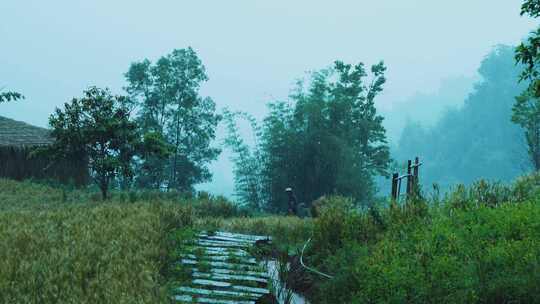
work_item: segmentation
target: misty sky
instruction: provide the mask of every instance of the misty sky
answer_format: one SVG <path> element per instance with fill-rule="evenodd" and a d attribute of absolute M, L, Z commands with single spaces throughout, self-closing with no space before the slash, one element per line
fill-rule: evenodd
<path fill-rule="evenodd" d="M 24 93 L 26 101 L 0 106 L 0 115 L 46 127 L 48 116 L 55 107 L 81 94 L 86 87 L 93 85 L 111 88 L 115 93 L 121 93 L 125 84 L 123 76 L 131 62 L 148 58 L 152 61 L 176 48 L 192 46 L 205 64 L 210 80 L 203 88 L 203 94 L 211 96 L 220 108 L 226 106 L 251 112 L 260 118 L 265 112 L 265 104 L 273 98 L 286 98 L 295 80 L 307 71 L 326 67 L 338 58 L 351 63 L 364 62 L 369 65 L 383 59 L 388 67 L 388 81 L 384 93 L 378 101 L 378 108 L 386 111 L 418 94 L 429 94 L 437 91 L 443 79 L 473 78 L 482 58 L 497 44 L 516 45 L 537 23 L 519 15 L 520 0 L 462 0 L 446 1 L 424 0 L 382 0 L 330 1 L 301 0 L 157 1 L 52 0 L 46 1 L 0 0 L 0 86 Z M 216 192 L 231 193 L 232 175 L 222 156 L 220 164 L 214 165 L 215 182 L 205 187 Z"/>

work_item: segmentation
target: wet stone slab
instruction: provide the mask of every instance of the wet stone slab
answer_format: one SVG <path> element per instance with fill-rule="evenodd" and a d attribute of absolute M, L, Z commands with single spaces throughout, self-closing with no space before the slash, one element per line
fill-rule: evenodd
<path fill-rule="evenodd" d="M 173 299 L 178 303 L 243 304 L 251 303 L 255 304 L 262 297 L 269 294 L 269 277 L 268 273 L 249 252 L 250 247 L 254 246 L 258 241 L 271 242 L 270 238 L 265 236 L 251 235 L 223 232 L 217 232 L 210 234 L 204 232 L 199 234 L 197 240 L 190 246 L 186 246 L 179 263 L 191 274 L 191 280 L 176 288 Z"/>
<path fill-rule="evenodd" d="M 183 257 L 187 259 L 195 260 L 208 261 L 215 261 L 228 262 L 242 264 L 257 264 L 257 262 L 255 258 L 249 258 L 245 256 L 243 257 L 239 257 L 235 255 L 209 255 L 197 256 L 193 254 L 187 254 L 183 256 Z"/>
<path fill-rule="evenodd" d="M 215 268 L 223 268 L 235 270 L 256 271 L 260 271 L 261 267 L 259 266 L 247 264 L 216 261 L 206 261 L 202 260 L 202 261 L 191 259 L 181 259 L 181 263 L 186 266 L 190 265 L 207 266 Z"/>
<path fill-rule="evenodd" d="M 199 303 L 220 304 L 253 304 L 257 303 L 255 301 L 235 300 L 220 299 L 201 297 L 196 297 L 188 295 L 182 295 L 180 296 L 175 296 L 175 300 L 178 302 L 183 303 Z"/>
<path fill-rule="evenodd" d="M 176 290 L 187 295 L 199 296 L 203 296 L 207 297 L 212 296 L 218 296 L 216 297 L 226 296 L 237 299 L 246 299 L 255 300 L 259 298 L 261 294 L 257 293 L 241 292 L 234 291 L 214 290 L 210 290 L 198 288 L 185 287 L 181 287 Z"/>
<path fill-rule="evenodd" d="M 235 270 L 219 268 L 210 268 L 207 272 L 218 274 L 238 275 L 242 275 L 253 276 L 263 278 L 269 278 L 269 276 L 268 272 L 260 271 L 249 271 Z M 192 268 L 193 273 L 194 272 L 203 272 L 197 268 Z"/>
<path fill-rule="evenodd" d="M 191 248 L 190 247 L 190 252 L 194 253 L 201 252 L 205 253 L 207 255 L 223 255 L 228 256 L 232 255 L 239 256 L 248 256 L 250 255 L 246 250 L 242 249 L 235 249 L 219 247 L 203 247 L 195 246 Z"/>
<path fill-rule="evenodd" d="M 197 272 L 193 272 L 192 275 L 197 278 L 207 278 L 213 280 L 236 281 L 240 281 L 255 282 L 268 284 L 268 279 L 253 276 L 245 275 L 235 275 L 223 274 L 209 273 Z"/>

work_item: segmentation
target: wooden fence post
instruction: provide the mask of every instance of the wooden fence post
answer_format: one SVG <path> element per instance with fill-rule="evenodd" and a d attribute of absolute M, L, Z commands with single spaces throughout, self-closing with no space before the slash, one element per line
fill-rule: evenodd
<path fill-rule="evenodd" d="M 420 165 L 419 158 L 418 155 L 415 159 L 414 165 L 413 176 L 414 176 L 413 185 L 414 188 L 413 191 L 416 194 L 414 195 L 418 194 L 419 178 L 419 167 Z"/>
<path fill-rule="evenodd" d="M 411 175 L 412 164 L 412 160 L 408 160 L 407 169 L 407 180 L 406 191 L 407 197 L 408 199 L 411 195 L 412 185 L 412 181 L 413 179 Z"/>
<path fill-rule="evenodd" d="M 391 196 L 393 201 L 397 200 L 397 188 L 399 173 L 394 173 L 392 176 L 392 185 Z"/>

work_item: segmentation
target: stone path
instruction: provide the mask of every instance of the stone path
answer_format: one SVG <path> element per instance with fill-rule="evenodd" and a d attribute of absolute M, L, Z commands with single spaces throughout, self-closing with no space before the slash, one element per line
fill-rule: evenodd
<path fill-rule="evenodd" d="M 269 276 L 265 268 L 259 264 L 249 252 L 249 248 L 259 241 L 270 241 L 270 237 L 221 232 L 211 234 L 201 233 L 193 245 L 187 247 L 182 256 L 181 263 L 191 274 L 191 282 L 175 289 L 175 298 L 178 303 L 241 304 L 257 304 L 258 300 L 266 296 L 270 293 L 268 284 Z"/>

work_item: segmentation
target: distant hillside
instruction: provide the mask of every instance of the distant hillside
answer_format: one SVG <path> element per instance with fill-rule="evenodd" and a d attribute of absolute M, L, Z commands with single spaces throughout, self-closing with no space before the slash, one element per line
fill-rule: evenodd
<path fill-rule="evenodd" d="M 409 121 L 419 122 L 423 127 L 430 127 L 436 124 L 444 114 L 447 109 L 454 108 L 462 106 L 464 101 L 467 96 L 473 89 L 473 85 L 476 79 L 462 76 L 453 78 L 444 79 L 437 90 L 431 93 L 418 93 L 411 97 L 404 100 L 395 102 L 390 109 L 380 109 L 381 114 L 385 117 L 384 125 L 387 130 L 388 137 L 391 143 L 397 145 L 403 129 Z"/>

